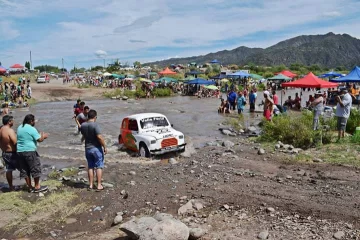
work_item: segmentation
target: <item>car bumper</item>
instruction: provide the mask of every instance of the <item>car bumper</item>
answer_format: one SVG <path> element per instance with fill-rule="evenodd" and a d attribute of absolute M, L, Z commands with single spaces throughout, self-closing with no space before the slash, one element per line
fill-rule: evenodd
<path fill-rule="evenodd" d="M 172 152 L 181 151 L 185 149 L 186 143 L 180 145 L 164 148 L 160 149 L 156 149 L 150 150 L 150 153 L 154 155 L 158 155 L 165 154 L 165 153 Z"/>

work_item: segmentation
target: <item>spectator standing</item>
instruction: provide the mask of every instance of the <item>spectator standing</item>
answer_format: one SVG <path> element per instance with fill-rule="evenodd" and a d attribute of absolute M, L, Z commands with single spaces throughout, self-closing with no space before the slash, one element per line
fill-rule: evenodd
<path fill-rule="evenodd" d="M 322 95 L 323 95 L 321 91 L 317 91 L 315 94 L 315 99 L 314 101 L 310 103 L 310 106 L 314 108 L 314 113 L 313 126 L 313 130 L 318 130 L 319 124 L 319 119 L 321 114 L 323 110 L 323 104 L 324 100 Z"/>
<path fill-rule="evenodd" d="M 83 123 L 81 126 L 82 140 L 85 140 L 85 155 L 87 160 L 88 166 L 89 190 L 94 189 L 94 176 L 96 171 L 97 183 L 98 183 L 97 187 L 97 191 L 100 191 L 104 189 L 102 185 L 102 177 L 104 165 L 104 156 L 107 152 L 107 150 L 103 136 L 101 134 L 100 128 L 96 122 L 97 116 L 97 112 L 94 110 L 90 110 L 88 113 L 88 118 L 87 122 Z"/>
<path fill-rule="evenodd" d="M 45 140 L 48 136 L 48 134 L 43 132 L 39 133 L 35 127 L 35 115 L 29 114 L 25 116 L 23 123 L 18 127 L 17 132 L 17 151 L 19 160 L 20 170 L 20 177 L 25 179 L 27 185 L 29 189 L 29 192 L 33 192 L 37 193 L 40 192 L 45 191 L 49 188 L 46 186 L 40 186 L 41 166 L 40 157 L 37 151 L 37 142 L 41 142 Z M 33 178 L 35 183 L 34 187 L 32 186 L 31 177 Z"/>
<path fill-rule="evenodd" d="M 352 104 L 352 98 L 350 94 L 348 92 L 346 88 L 342 88 L 340 94 L 335 99 L 337 103 L 336 112 L 337 120 L 338 136 L 338 140 L 339 142 L 341 138 L 344 138 L 346 129 L 347 121 L 350 115 L 351 108 Z"/>
<path fill-rule="evenodd" d="M 9 187 L 10 191 L 16 190 L 15 189 L 13 185 L 13 177 L 12 172 L 19 168 L 17 155 L 16 150 L 17 139 L 15 131 L 12 128 L 14 123 L 14 119 L 13 117 L 9 115 L 5 115 L 2 120 L 3 124 L 3 125 L 0 130 L 0 145 L 2 152 L 2 157 L 5 164 L 6 170 L 6 177 Z"/>

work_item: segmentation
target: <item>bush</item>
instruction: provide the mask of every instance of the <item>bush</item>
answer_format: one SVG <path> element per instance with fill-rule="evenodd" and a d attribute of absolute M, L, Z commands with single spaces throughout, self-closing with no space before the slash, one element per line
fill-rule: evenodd
<path fill-rule="evenodd" d="M 350 116 L 347 122 L 346 131 L 347 132 L 351 134 L 353 134 L 358 126 L 360 125 L 360 111 L 356 109 L 351 109 Z"/>
<path fill-rule="evenodd" d="M 326 144 L 331 142 L 332 135 L 330 131 L 313 131 L 313 113 L 309 111 L 304 111 L 301 115 L 297 116 L 283 115 L 278 116 L 273 118 L 272 122 L 266 121 L 263 122 L 262 134 L 259 140 L 272 142 L 275 141 L 281 141 L 286 144 L 290 144 L 294 146 L 294 147 L 306 149 L 320 143 Z M 325 124 L 330 126 L 331 129 L 334 124 L 333 119 L 326 121 L 324 119 L 320 119 L 321 125 Z"/>
<path fill-rule="evenodd" d="M 261 83 L 257 85 L 257 90 L 260 91 L 264 91 L 266 88 L 265 84 L 263 83 Z"/>
<path fill-rule="evenodd" d="M 155 88 L 152 93 L 154 96 L 159 97 L 166 97 L 171 96 L 171 89 L 169 88 Z"/>

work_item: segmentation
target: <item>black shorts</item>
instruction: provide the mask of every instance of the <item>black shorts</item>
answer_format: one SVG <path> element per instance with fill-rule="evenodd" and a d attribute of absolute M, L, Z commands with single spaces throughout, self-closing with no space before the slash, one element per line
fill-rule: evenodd
<path fill-rule="evenodd" d="M 40 177 L 41 173 L 41 167 L 40 158 L 39 154 L 35 151 L 30 151 L 32 152 L 19 152 L 18 155 L 20 166 L 20 178 L 30 177 L 31 176 L 34 178 Z"/>
<path fill-rule="evenodd" d="M 3 160 L 5 164 L 6 170 L 8 172 L 15 171 L 13 170 L 19 169 L 19 165 L 18 156 L 16 152 L 3 152 L 2 155 Z"/>

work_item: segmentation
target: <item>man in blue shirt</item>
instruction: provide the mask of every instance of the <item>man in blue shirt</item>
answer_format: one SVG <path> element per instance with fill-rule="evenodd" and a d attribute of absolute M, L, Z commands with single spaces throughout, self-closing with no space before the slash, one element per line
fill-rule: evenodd
<path fill-rule="evenodd" d="M 37 142 L 41 142 L 45 140 L 49 134 L 41 132 L 39 133 L 35 127 L 35 115 L 29 114 L 25 116 L 23 123 L 18 127 L 17 132 L 17 151 L 19 160 L 20 170 L 20 177 L 25 179 L 27 185 L 29 189 L 29 192 L 34 192 L 36 193 L 48 190 L 47 186 L 40 186 L 41 166 L 40 157 L 37 151 Z M 31 176 L 34 178 L 35 186 L 33 187 L 31 183 Z"/>
<path fill-rule="evenodd" d="M 254 93 L 254 90 L 251 90 L 249 97 L 250 107 L 250 112 L 254 112 L 255 110 L 256 97 L 257 98 L 255 91 Z"/>
<path fill-rule="evenodd" d="M 237 95 L 233 90 L 231 90 L 228 95 L 228 101 L 230 105 L 231 110 L 235 110 Z"/>

